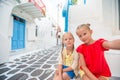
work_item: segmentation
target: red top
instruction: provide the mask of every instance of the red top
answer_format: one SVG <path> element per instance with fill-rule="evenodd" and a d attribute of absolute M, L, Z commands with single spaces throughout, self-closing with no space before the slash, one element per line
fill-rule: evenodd
<path fill-rule="evenodd" d="M 109 50 L 104 48 L 103 49 L 102 43 L 107 40 L 101 39 L 98 40 L 94 42 L 94 43 L 89 45 L 83 44 L 81 45 L 76 49 L 78 53 L 82 53 L 84 56 L 86 64 L 89 70 L 97 77 L 103 76 L 110 77 L 111 75 L 111 73 L 108 65 L 105 59 L 104 55 L 104 51 L 107 50 Z"/>

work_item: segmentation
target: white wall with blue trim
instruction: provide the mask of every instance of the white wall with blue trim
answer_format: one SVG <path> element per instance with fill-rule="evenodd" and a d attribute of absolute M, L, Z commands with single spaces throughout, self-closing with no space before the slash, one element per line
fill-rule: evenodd
<path fill-rule="evenodd" d="M 17 3 L 11 3 L 11 1 L 5 0 L 7 1 L 2 0 L 1 2 L 0 0 L 0 12 L 1 10 L 0 17 L 1 18 L 0 21 L 0 45 L 1 43 L 0 48 L 0 64 L 6 62 L 10 61 L 9 60 L 9 58 L 12 52 L 11 47 L 11 39 L 13 35 L 13 18 L 12 14 L 13 14 L 25 20 L 26 20 L 25 27 L 25 48 L 18 50 L 20 49 L 14 50 L 14 51 L 18 52 L 22 50 L 29 49 L 29 50 L 32 49 L 30 50 L 39 49 L 45 49 L 50 47 L 56 45 L 56 37 L 55 37 L 54 37 L 50 34 L 53 32 L 55 36 L 55 31 L 57 30 L 52 30 L 53 28 L 52 29 L 52 24 L 48 17 L 44 19 L 41 19 L 40 22 L 41 24 L 38 25 L 35 21 L 36 20 L 32 18 L 32 16 L 23 11 L 22 10 L 22 14 L 20 9 L 15 8 L 16 4 Z M 38 36 L 36 36 L 36 24 L 38 27 Z M 40 46 L 36 48 L 37 45 L 41 45 Z"/>

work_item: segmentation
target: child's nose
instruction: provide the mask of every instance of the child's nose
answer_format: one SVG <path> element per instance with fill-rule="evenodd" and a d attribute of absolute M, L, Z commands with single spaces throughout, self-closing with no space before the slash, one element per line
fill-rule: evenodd
<path fill-rule="evenodd" d="M 67 40 L 70 41 L 70 39 Z"/>
<path fill-rule="evenodd" d="M 82 36 L 81 39 L 85 39 L 85 36 Z"/>

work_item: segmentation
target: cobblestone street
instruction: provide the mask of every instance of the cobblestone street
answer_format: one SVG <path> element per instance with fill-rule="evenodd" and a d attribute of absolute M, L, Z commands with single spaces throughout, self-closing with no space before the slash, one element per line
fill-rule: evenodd
<path fill-rule="evenodd" d="M 58 59 L 58 54 L 60 50 L 60 45 L 56 46 L 55 46 L 48 49 L 42 50 L 38 50 L 34 52 L 32 52 L 28 54 L 17 57 L 13 59 L 6 63 L 2 64 L 0 64 L 0 80 L 53 80 L 53 76 L 56 68 L 57 67 Z M 113 76 L 109 79 L 112 80 L 120 80 L 120 77 L 115 77 Z"/>
<path fill-rule="evenodd" d="M 40 50 L 36 52 L 29 54 L 16 58 L 9 62 L 4 64 L 0 65 L 0 80 L 52 80 L 53 78 L 54 71 L 57 65 L 58 59 L 58 53 L 60 50 L 60 46 L 55 46 L 49 49 L 44 50 Z"/>

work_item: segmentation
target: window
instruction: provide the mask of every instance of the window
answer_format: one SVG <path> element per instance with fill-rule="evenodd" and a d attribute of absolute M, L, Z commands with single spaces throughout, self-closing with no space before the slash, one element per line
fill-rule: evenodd
<path fill-rule="evenodd" d="M 120 0 L 112 0 L 112 9 L 113 13 L 112 11 L 113 15 L 112 14 L 113 17 L 113 33 L 116 35 L 120 35 Z"/>
<path fill-rule="evenodd" d="M 120 30 L 120 0 L 118 0 L 118 10 L 119 14 L 118 12 L 119 16 L 119 20 L 118 18 L 119 24 L 119 32 Z"/>
<path fill-rule="evenodd" d="M 38 34 L 38 26 L 36 26 L 35 35 L 37 38 Z"/>

